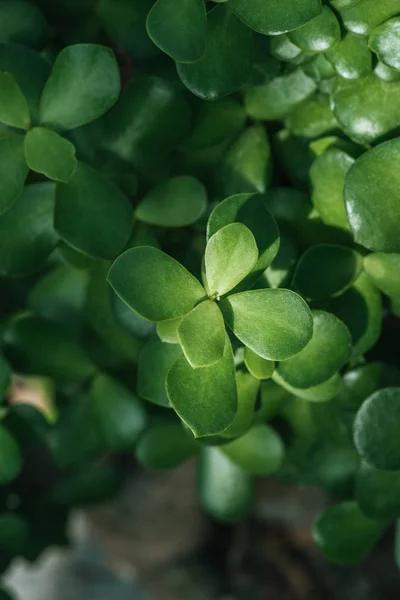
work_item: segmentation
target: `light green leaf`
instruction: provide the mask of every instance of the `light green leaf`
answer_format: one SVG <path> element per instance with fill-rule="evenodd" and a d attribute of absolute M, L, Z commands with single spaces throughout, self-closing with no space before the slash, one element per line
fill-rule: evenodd
<path fill-rule="evenodd" d="M 95 44 L 76 44 L 64 48 L 57 57 L 50 76 L 43 91 L 40 104 L 40 123 L 51 128 L 62 130 L 73 129 L 86 124 L 98 118 L 111 108 L 118 98 L 120 91 L 120 82 L 118 66 L 114 55 L 111 49 Z"/>
<path fill-rule="evenodd" d="M 207 240 L 209 240 L 214 234 L 225 226 L 232 223 L 243 223 L 252 233 L 258 246 L 259 257 L 251 272 L 245 278 L 240 285 L 238 289 L 247 289 L 253 285 L 271 263 L 278 251 L 279 247 L 279 232 L 275 221 L 266 207 L 262 197 L 258 195 L 246 194 L 237 194 L 226 199 L 215 207 L 209 218 L 207 228 Z"/>
<path fill-rule="evenodd" d="M 153 247 L 143 246 L 128 250 L 116 259 L 111 268 L 108 275 L 108 280 L 115 291 L 132 309 L 145 318 L 151 321 L 160 321 L 177 318 L 187 313 L 206 297 L 205 290 L 194 276 L 189 273 L 182 265 L 163 252 Z"/>
<path fill-rule="evenodd" d="M 178 339 L 187 360 L 193 368 L 204 367 L 212 365 L 222 359 L 225 343 L 225 328 L 222 315 L 216 303 L 210 300 L 207 300 L 197 305 L 195 308 L 183 317 L 178 326 Z"/>
<path fill-rule="evenodd" d="M 312 337 L 313 323 L 311 312 L 303 299 L 292 291 L 283 289 L 266 289 L 262 290 L 253 290 L 232 295 L 221 301 L 220 306 L 227 324 L 241 341 L 258 355 L 269 360 L 285 360 L 299 353 L 308 343 Z"/>
<path fill-rule="evenodd" d="M 380 145 L 366 152 L 356 161 L 347 174 L 344 194 L 350 225 L 353 231 L 356 242 L 372 250 L 380 252 L 400 252 L 400 204 L 398 200 L 398 191 L 400 184 L 400 138 L 396 138 Z"/>
<path fill-rule="evenodd" d="M 207 42 L 205 51 L 201 58 L 196 63 L 188 64 L 178 63 L 177 68 L 180 78 L 190 91 L 203 99 L 213 100 L 231 93 L 242 87 L 249 77 L 252 63 L 252 47 L 251 32 L 230 10 L 229 6 L 223 4 L 214 8 L 207 13 L 208 27 Z"/>
<path fill-rule="evenodd" d="M 400 415 L 400 387 L 392 388 L 387 387 L 372 394 L 362 405 L 357 414 L 354 426 L 354 442 L 359 453 L 368 464 L 378 469 L 394 471 L 400 470 L 400 438 L 398 434 L 398 426 Z"/>
<path fill-rule="evenodd" d="M 348 230 L 350 229 L 345 207 L 344 196 L 344 191 L 345 177 L 352 164 L 354 163 L 354 159 L 344 151 L 338 148 L 330 147 L 313 161 L 310 171 L 310 178 L 312 189 L 312 193 L 311 198 L 314 205 L 321 217 L 324 223 Z"/>
<path fill-rule="evenodd" d="M 320 244 L 309 248 L 302 256 L 297 264 L 293 279 L 293 283 L 296 288 L 305 298 L 316 299 L 322 299 L 341 294 L 356 280 L 362 269 L 363 263 L 362 256 L 357 252 L 348 247 L 331 244 Z"/>
<path fill-rule="evenodd" d="M 355 4 L 347 7 L 341 11 L 341 15 L 345 28 L 357 34 L 364 35 L 368 35 L 380 24 L 386 21 L 391 17 L 399 13 L 399 9 L 398 0 L 382 0 L 378 3 L 374 0 L 362 0 Z"/>
<path fill-rule="evenodd" d="M 242 21 L 252 29 L 261 33 L 269 35 L 275 35 L 296 29 L 300 27 L 321 13 L 321 4 L 320 0 L 286 0 L 284 3 L 279 0 L 229 0 L 233 10 Z"/>
<path fill-rule="evenodd" d="M 392 82 L 400 80 L 400 71 L 396 70 L 379 61 L 378 61 L 375 67 L 374 72 L 378 77 L 386 81 Z"/>
<path fill-rule="evenodd" d="M 207 24 L 204 0 L 157 0 L 150 11 L 147 20 L 147 30 L 150 37 L 156 45 L 178 62 L 194 62 L 199 60 L 204 52 L 206 46 Z"/>
<path fill-rule="evenodd" d="M 236 464 L 251 475 L 263 476 L 272 474 L 278 470 L 282 463 L 284 455 L 284 448 L 282 440 L 272 427 L 261 424 L 254 426 L 246 433 L 241 437 L 225 445 L 221 446 L 221 450 Z"/>
<path fill-rule="evenodd" d="M 190 176 L 177 176 L 163 182 L 149 192 L 138 205 L 135 211 L 136 218 L 142 221 L 153 225 L 167 227 L 181 227 L 193 224 L 200 218 L 207 208 L 207 197 L 205 188 L 198 180 Z"/>
<path fill-rule="evenodd" d="M 369 46 L 377 55 L 380 60 L 387 65 L 397 70 L 400 70 L 400 17 L 396 17 L 385 22 L 373 31 L 369 39 Z"/>
<path fill-rule="evenodd" d="M 400 517 L 400 471 L 386 471 L 374 468 L 363 461 L 358 470 L 355 482 L 355 497 L 363 513 L 368 517 L 382 519 L 394 519 Z"/>
<path fill-rule="evenodd" d="M 170 407 L 170 405 L 166 390 L 166 378 L 173 365 L 182 355 L 182 351 L 179 345 L 166 343 L 161 342 L 157 340 L 152 340 L 147 343 L 140 354 L 138 368 L 138 392 L 139 396 L 155 404 L 166 407 Z"/>
<path fill-rule="evenodd" d="M 177 413 L 193 432 L 196 437 L 218 434 L 224 431 L 232 422 L 237 411 L 237 394 L 235 380 L 235 371 L 231 344 L 227 335 L 226 338 L 223 359 L 211 366 L 194 369 L 190 366 L 185 357 L 179 358 L 172 367 L 167 377 L 167 393 L 171 404 Z"/>
<path fill-rule="evenodd" d="M 10 73 L 0 72 L 0 87 L 1 91 L 0 100 L 0 122 L 13 127 L 27 130 L 30 126 L 30 111 L 26 99 L 18 85 L 14 76 Z"/>
<path fill-rule="evenodd" d="M 67 183 L 71 178 L 77 166 L 77 162 L 75 156 L 75 147 L 70 142 L 53 131 L 42 127 L 36 127 L 27 132 L 25 139 L 25 155 L 29 168 L 54 180 Z"/>
<path fill-rule="evenodd" d="M 315 94 L 309 98 L 295 108 L 288 117 L 285 122 L 285 126 L 293 135 L 310 139 L 316 138 L 337 128 L 338 124 L 330 106 L 328 97 L 323 94 Z"/>
<path fill-rule="evenodd" d="M 246 276 L 251 271 L 258 259 L 258 248 L 254 237 L 251 231 L 242 223 L 233 223 L 220 229 L 208 239 L 205 254 L 205 266 L 208 294 L 218 299 L 238 285 Z"/>
<path fill-rule="evenodd" d="M 198 481 L 200 502 L 204 509 L 215 518 L 224 522 L 234 522 L 242 520 L 250 511 L 254 495 L 254 485 L 252 477 L 233 463 L 219 448 L 208 447 L 202 450 L 200 457 Z"/>
<path fill-rule="evenodd" d="M 348 32 L 336 46 L 326 53 L 326 57 L 331 63 L 336 72 L 343 78 L 349 80 L 357 79 L 369 74 L 372 69 L 372 54 L 369 48 L 367 39 L 363 36 Z"/>
<path fill-rule="evenodd" d="M 0 42 L 19 44 L 32 47 L 41 47 L 46 38 L 46 33 L 47 25 L 43 14 L 39 8 L 32 2 L 24 0 L 2 0 L 0 7 Z"/>
<path fill-rule="evenodd" d="M 29 170 L 26 161 L 24 150 L 24 137 L 17 135 L 11 135 L 8 137 L 0 138 L 0 177 L 1 183 L 0 206 L 0 216 L 11 208 L 21 193 Z"/>
<path fill-rule="evenodd" d="M 364 259 L 364 268 L 374 283 L 384 294 L 388 295 L 395 306 L 399 306 L 400 300 L 400 254 L 373 253 L 368 255 Z"/>
<path fill-rule="evenodd" d="M 76 170 L 68 183 L 58 183 L 56 187 L 56 203 L 54 219 L 55 229 L 65 242 L 83 253 L 95 258 L 112 259 L 123 249 L 128 240 L 132 230 L 133 220 L 133 212 L 130 202 L 117 186 L 98 172 L 84 163 L 78 162 Z"/>
<path fill-rule="evenodd" d="M 327 6 L 323 6 L 319 15 L 314 17 L 305 24 L 298 28 L 288 34 L 289 39 L 302 50 L 306 52 L 325 52 L 335 46 L 340 39 L 341 34 L 339 23 L 335 15 Z"/>
<path fill-rule="evenodd" d="M 143 432 L 139 439 L 136 450 L 136 457 L 139 463 L 147 469 L 170 469 L 178 466 L 196 454 L 200 450 L 200 445 L 195 441 L 191 435 L 185 432 L 180 422 L 166 420 L 153 423 Z"/>
<path fill-rule="evenodd" d="M 392 366 L 379 362 L 368 362 L 356 368 L 346 372 L 343 377 L 343 387 L 337 401 L 346 410 L 353 412 L 357 411 L 366 398 L 379 389 L 387 387 L 400 386 L 400 370 Z"/>
<path fill-rule="evenodd" d="M 336 373 L 329 379 L 320 384 L 305 389 L 301 388 L 296 388 L 288 383 L 282 378 L 276 369 L 272 377 L 275 383 L 276 383 L 295 396 L 309 402 L 322 403 L 330 401 L 339 393 L 341 386 L 341 379 L 340 375 Z"/>
<path fill-rule="evenodd" d="M 282 406 L 287 400 L 290 395 L 285 389 L 277 384 L 271 379 L 262 381 L 260 391 L 260 405 L 254 416 L 254 423 L 263 423 L 275 417 L 279 412 Z"/>
<path fill-rule="evenodd" d="M 54 199 L 54 185 L 49 183 L 37 183 L 26 187 L 21 195 L 8 212 L 0 217 L 0 275 L 5 276 L 25 276 L 42 268 L 57 242 L 58 238 L 53 227 Z"/>
<path fill-rule="evenodd" d="M 263 380 L 264 379 L 269 379 L 272 375 L 274 371 L 275 367 L 274 361 L 267 360 L 258 355 L 249 348 L 245 346 L 244 353 L 244 358 L 246 366 L 250 373 L 257 379 Z"/>
<path fill-rule="evenodd" d="M 14 438 L 5 427 L 0 426 L 0 481 L 1 485 L 6 485 L 15 479 L 20 473 L 22 469 L 23 463 L 21 452 L 19 446 Z"/>
<path fill-rule="evenodd" d="M 331 378 L 350 358 L 352 347 L 352 342 L 350 333 L 346 326 L 334 315 L 320 310 L 314 310 L 312 313 L 314 322 L 313 337 L 306 347 L 294 357 L 278 364 L 278 373 L 287 383 L 296 388 L 309 388 L 319 385 Z"/>
<path fill-rule="evenodd" d="M 178 327 L 182 317 L 157 322 L 156 328 L 157 334 L 161 341 L 168 343 L 177 344 L 179 343 L 178 334 Z"/>
<path fill-rule="evenodd" d="M 364 515 L 355 501 L 347 501 L 328 508 L 319 515 L 313 526 L 313 537 L 316 544 L 329 559 L 335 562 L 343 564 L 352 564 L 363 560 L 371 551 L 382 534 L 386 525 L 386 521 L 371 519 Z"/>
<path fill-rule="evenodd" d="M 222 438 L 234 438 L 243 435 L 249 428 L 253 420 L 254 412 L 260 386 L 260 382 L 254 377 L 251 374 L 244 371 L 236 370 L 236 382 L 238 398 L 238 407 L 235 418 L 229 427 L 221 434 Z"/>
<path fill-rule="evenodd" d="M 147 418 L 144 408 L 134 393 L 117 381 L 106 375 L 100 374 L 93 380 L 90 391 L 90 398 L 93 417 L 99 430 L 104 447 L 109 451 L 125 451 L 130 450 L 134 447 L 139 436 L 145 427 Z"/>

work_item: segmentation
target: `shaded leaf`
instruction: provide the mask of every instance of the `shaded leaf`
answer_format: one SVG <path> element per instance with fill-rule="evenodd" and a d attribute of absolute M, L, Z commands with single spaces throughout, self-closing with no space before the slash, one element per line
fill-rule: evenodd
<path fill-rule="evenodd" d="M 232 461 L 244 470 L 252 475 L 269 475 L 277 471 L 280 467 L 283 460 L 284 452 L 284 448 L 282 440 L 272 427 L 260 424 L 254 426 L 246 433 L 241 437 L 221 447 L 221 451 L 225 453 Z"/>
<path fill-rule="evenodd" d="M 271 35 L 275 35 L 296 29 L 315 17 L 321 12 L 321 4 L 320 0 L 287 0 L 283 3 L 279 0 L 269 0 L 266 2 L 263 0 L 231 0 L 232 8 L 239 18 L 243 20 L 249 27 L 261 33 Z"/>
<path fill-rule="evenodd" d="M 70 142 L 53 131 L 42 127 L 35 127 L 29 131 L 25 137 L 25 155 L 29 168 L 39 173 L 43 174 L 50 179 L 67 183 L 71 178 L 77 166 L 77 162 L 75 156 L 75 147 Z"/>
<path fill-rule="evenodd" d="M 30 125 L 30 111 L 26 100 L 13 75 L 9 73 L 0 72 L 0 86 L 1 90 L 0 105 L 0 122 L 10 126 L 22 129 L 29 129 Z"/>
<path fill-rule="evenodd" d="M 10 209 L 22 192 L 29 169 L 27 165 L 24 150 L 24 140 L 23 136 L 11 135 L 8 137 L 0 138 L 0 174 L 1 184 L 0 207 L 0 215 L 6 212 Z"/>
<path fill-rule="evenodd" d="M 164 343 L 157 340 L 151 340 L 146 345 L 140 354 L 138 366 L 138 392 L 139 396 L 155 404 L 166 407 L 170 407 L 170 405 L 166 390 L 166 378 L 173 365 L 182 354 L 180 346 L 174 344 Z"/>
<path fill-rule="evenodd" d="M 139 463 L 147 469 L 170 469 L 178 466 L 196 454 L 200 450 L 200 445 L 194 440 L 192 436 L 184 431 L 181 423 L 174 421 L 165 420 L 153 423 L 143 432 L 139 439 L 136 450 L 136 457 Z"/>

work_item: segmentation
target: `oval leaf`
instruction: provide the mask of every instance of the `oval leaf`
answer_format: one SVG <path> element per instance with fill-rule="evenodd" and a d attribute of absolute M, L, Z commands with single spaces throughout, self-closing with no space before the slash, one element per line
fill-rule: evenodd
<path fill-rule="evenodd" d="M 395 69 L 400 71 L 400 16 L 387 21 L 375 29 L 372 33 L 369 39 L 369 46 L 377 55 L 382 62 Z"/>
<path fill-rule="evenodd" d="M 261 33 L 269 35 L 275 35 L 296 29 L 300 27 L 318 15 L 321 11 L 321 0 L 287 0 L 283 2 L 280 0 L 230 0 L 232 8 L 239 18 L 251 28 Z"/>
<path fill-rule="evenodd" d="M 75 148 L 73 144 L 53 131 L 42 127 L 35 127 L 28 132 L 25 137 L 25 155 L 29 168 L 36 172 L 43 174 L 47 177 L 54 180 L 67 183 L 71 178 L 77 166 L 77 161 L 75 157 Z"/>
<path fill-rule="evenodd" d="M 274 361 L 267 360 L 259 356 L 249 348 L 245 347 L 244 354 L 244 359 L 246 366 L 249 371 L 255 378 L 260 379 L 269 379 L 272 375 L 274 371 L 275 367 Z"/>
<path fill-rule="evenodd" d="M 260 424 L 253 427 L 241 437 L 221 447 L 221 451 L 225 453 L 232 461 L 248 473 L 252 475 L 264 476 L 269 475 L 279 470 L 283 460 L 284 454 L 284 448 L 282 440 L 271 426 Z"/>
<path fill-rule="evenodd" d="M 186 315 L 181 320 L 178 327 L 178 334 L 179 342 L 188 361 L 193 368 L 204 367 L 214 364 L 222 359 L 225 343 L 225 327 L 222 315 L 215 302 L 207 300 L 198 305 Z"/>
<path fill-rule="evenodd" d="M 0 72 L 0 87 L 1 91 L 0 102 L 0 122 L 13 127 L 27 130 L 30 126 L 30 112 L 27 102 L 14 77 L 11 73 Z"/>
<path fill-rule="evenodd" d="M 12 135 L 9 137 L 0 138 L 0 177 L 1 183 L 0 206 L 0 215 L 8 211 L 21 193 L 29 170 L 26 161 L 24 149 L 24 139 L 22 136 Z"/>
<path fill-rule="evenodd" d="M 364 258 L 364 266 L 366 271 L 376 286 L 385 294 L 389 296 L 389 297 L 396 306 L 400 306 L 400 254 L 396 254 L 374 253 L 375 254 L 370 254 Z"/>
<path fill-rule="evenodd" d="M 175 468 L 190 458 L 198 452 L 200 445 L 195 441 L 191 435 L 185 432 L 180 422 L 168 421 L 161 421 L 150 425 L 142 434 L 139 439 L 136 449 L 136 457 L 139 463 L 147 469 L 166 469 Z"/>
<path fill-rule="evenodd" d="M 386 471 L 374 468 L 366 463 L 362 462 L 357 473 L 355 484 L 355 497 L 365 515 L 372 518 L 383 519 L 395 519 L 400 517 L 400 472 L 396 471 Z"/>
<path fill-rule="evenodd" d="M 323 6 L 319 15 L 310 20 L 304 25 L 296 29 L 288 34 L 289 39 L 302 50 L 306 52 L 325 52 L 336 45 L 340 41 L 341 34 L 339 22 L 334 14 L 327 6 Z"/>
<path fill-rule="evenodd" d="M 170 405 L 166 390 L 166 378 L 173 365 L 182 354 L 181 347 L 175 344 L 164 343 L 157 340 L 152 340 L 146 344 L 141 353 L 139 358 L 138 369 L 138 392 L 139 396 L 155 404 L 166 407 L 170 407 Z"/>

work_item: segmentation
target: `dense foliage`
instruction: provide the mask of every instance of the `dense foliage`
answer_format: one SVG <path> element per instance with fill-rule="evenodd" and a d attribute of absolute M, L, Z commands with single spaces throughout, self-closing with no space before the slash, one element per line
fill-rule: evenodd
<path fill-rule="evenodd" d="M 137 461 L 149 469 L 168 469 L 197 455 L 199 496 L 203 507 L 216 518 L 232 523 L 251 511 L 255 477 L 273 474 L 294 484 L 323 486 L 337 502 L 315 520 L 314 539 L 328 557 L 339 562 L 355 562 L 367 555 L 389 525 L 400 515 L 400 175 L 400 0 L 235 0 L 209 2 L 195 0 L 0 0 L 0 258 L 1 294 L 0 557 L 2 570 L 19 554 L 33 561 L 47 545 L 65 543 L 65 526 L 69 508 L 108 499 L 119 490 L 126 475 L 120 457 L 135 454 Z"/>

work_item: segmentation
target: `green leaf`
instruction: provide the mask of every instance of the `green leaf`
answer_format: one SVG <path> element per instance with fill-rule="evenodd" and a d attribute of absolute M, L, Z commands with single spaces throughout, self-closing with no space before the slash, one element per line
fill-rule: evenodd
<path fill-rule="evenodd" d="M 374 72 L 378 77 L 386 81 L 392 82 L 400 80 L 400 71 L 392 68 L 379 61 L 378 62 L 375 67 Z"/>
<path fill-rule="evenodd" d="M 84 466 L 64 475 L 56 484 L 52 489 L 50 493 L 50 502 L 58 507 L 66 507 L 77 506 L 81 507 L 111 501 L 121 489 L 123 476 L 117 466 L 104 462 Z"/>
<path fill-rule="evenodd" d="M 13 75 L 9 73 L 0 72 L 0 86 L 1 90 L 0 105 L 0 122 L 4 123 L 7 125 L 27 130 L 30 126 L 30 111 L 26 100 Z"/>
<path fill-rule="evenodd" d="M 53 131 L 42 127 L 35 127 L 28 132 L 25 137 L 25 155 L 29 168 L 34 171 L 43 174 L 47 177 L 54 180 L 67 183 L 71 178 L 77 166 L 77 162 L 75 156 L 75 147 L 70 142 Z"/>
<path fill-rule="evenodd" d="M 196 178 L 189 176 L 177 176 L 163 182 L 154 188 L 144 197 L 135 210 L 135 215 L 138 220 L 154 225 L 165 227 L 183 227 L 195 223 L 203 214 L 207 207 L 207 195 L 204 187 Z"/>
<path fill-rule="evenodd" d="M 241 437 L 221 447 L 221 451 L 225 453 L 232 461 L 249 474 L 261 476 L 269 475 L 279 470 L 283 460 L 284 454 L 284 448 L 282 440 L 272 427 L 261 424 L 254 426 L 246 433 Z"/>
<path fill-rule="evenodd" d="M 225 328 L 223 318 L 221 313 L 215 302 L 207 300 L 197 305 L 194 309 L 184 316 L 180 322 L 178 328 L 178 339 L 187 360 L 193 368 L 206 367 L 214 364 L 222 359 L 225 343 Z"/>
<path fill-rule="evenodd" d="M 123 249 L 128 240 L 132 230 L 133 220 L 133 211 L 130 203 L 124 194 L 113 183 L 98 172 L 79 161 L 76 170 L 68 183 L 58 183 L 56 189 L 56 203 L 54 219 L 55 229 L 64 241 L 76 249 L 94 258 L 112 259 Z"/>
<path fill-rule="evenodd" d="M 93 415 L 105 448 L 110 451 L 125 451 L 130 450 L 134 447 L 139 436 L 146 425 L 146 413 L 138 398 L 127 388 L 108 376 L 100 374 L 93 380 L 90 391 L 90 398 Z"/>
<path fill-rule="evenodd" d="M 389 296 L 394 306 L 399 306 L 400 300 L 400 254 L 394 254 L 374 253 L 367 255 L 364 259 L 364 268 L 376 286 L 385 294 Z"/>
<path fill-rule="evenodd" d="M 245 93 L 245 106 L 247 114 L 253 119 L 272 120 L 280 120 L 288 116 L 296 107 L 313 94 L 316 89 L 316 83 L 309 77 L 304 72 L 300 67 L 293 71 L 274 78 L 263 85 L 256 86 L 248 88 Z"/>
<path fill-rule="evenodd" d="M 2 0 L 0 7 L 0 42 L 13 43 L 33 47 L 41 47 L 46 38 L 46 32 L 47 26 L 46 21 L 42 12 L 33 2 L 22 0 Z"/>
<path fill-rule="evenodd" d="M 340 25 L 335 15 L 327 6 L 323 6 L 319 15 L 314 17 L 305 24 L 298 28 L 288 34 L 289 39 L 302 50 L 306 52 L 325 52 L 335 46 L 339 41 L 341 36 Z"/>
<path fill-rule="evenodd" d="M 329 306 L 329 310 L 338 316 L 348 327 L 352 336 L 353 342 L 353 355 L 358 357 L 362 355 L 375 345 L 381 333 L 382 315 L 382 300 L 379 292 L 366 273 L 362 273 L 355 283 L 342 295 L 332 300 Z"/>
<path fill-rule="evenodd" d="M 30 532 L 27 519 L 23 517 L 19 514 L 14 512 L 2 512 L 0 515 L 0 527 L 2 534 L 0 541 L 0 550 L 4 557 L 4 554 L 11 557 L 23 554 L 26 550 Z"/>
<path fill-rule="evenodd" d="M 318 137 L 332 130 L 337 128 L 338 124 L 330 106 L 328 96 L 321 94 L 315 94 L 309 98 L 295 108 L 285 121 L 286 127 L 293 135 L 311 139 Z"/>
<path fill-rule="evenodd" d="M 54 185 L 49 183 L 37 183 L 26 187 L 21 195 L 8 212 L 0 217 L 0 275 L 5 276 L 23 276 L 39 270 L 45 263 L 47 258 L 54 248 L 58 238 L 53 228 L 54 196 Z"/>
<path fill-rule="evenodd" d="M 209 295 L 218 299 L 237 286 L 246 276 L 252 270 L 258 259 L 258 248 L 254 237 L 251 231 L 242 223 L 233 223 L 220 229 L 213 235 L 208 240 L 205 252 L 205 269 L 207 285 L 206 285 Z"/>
<path fill-rule="evenodd" d="M 226 298 L 220 302 L 221 309 L 228 325 L 239 339 L 243 343 L 260 356 L 268 360 L 285 360 L 299 353 L 308 343 L 312 337 L 313 323 L 311 312 L 303 299 L 292 291 L 283 289 L 266 289 L 262 290 L 253 290 L 232 295 Z"/>
<path fill-rule="evenodd" d="M 0 426 L 0 485 L 6 485 L 15 479 L 21 472 L 23 464 L 22 456 L 18 445 L 13 436 L 9 433 L 5 427 Z"/>
<path fill-rule="evenodd" d="M 299 261 L 296 268 L 293 279 L 293 283 L 296 288 L 304 297 L 317 300 L 322 299 L 341 294 L 356 280 L 362 270 L 363 262 L 361 255 L 357 252 L 348 247 L 330 244 L 320 244 L 309 248 L 302 256 Z"/>
<path fill-rule="evenodd" d="M 63 130 L 73 129 L 93 121 L 101 116 L 114 105 L 118 98 L 120 91 L 120 82 L 118 66 L 112 50 L 103 46 L 92 44 L 77 44 L 64 48 L 57 57 L 50 76 L 43 91 L 40 104 L 40 124 L 56 129 Z"/>
<path fill-rule="evenodd" d="M 344 196 L 344 191 L 345 177 L 352 164 L 354 163 L 354 159 L 341 149 L 332 147 L 324 152 L 314 160 L 310 170 L 310 180 L 312 188 L 312 193 L 311 198 L 314 206 L 320 215 L 324 223 L 348 230 L 350 229 L 345 207 Z"/>
<path fill-rule="evenodd" d="M 269 35 L 275 35 L 296 29 L 300 27 L 321 13 L 321 4 L 320 0 L 287 0 L 283 3 L 279 0 L 230 0 L 231 8 L 242 21 L 252 29 L 261 33 Z"/>
<path fill-rule="evenodd" d="M 400 387 L 394 388 L 388 388 L 373 393 L 362 405 L 357 414 L 354 426 L 354 441 L 357 449 L 362 458 L 370 465 L 378 469 L 394 471 L 400 470 L 400 439 L 398 433 L 398 424 L 400 416 Z"/>
<path fill-rule="evenodd" d="M 348 32 L 336 46 L 327 52 L 326 57 L 330 62 L 335 70 L 342 78 L 350 80 L 357 79 L 369 74 L 372 69 L 372 54 L 368 46 L 368 40 L 364 37 L 354 33 Z"/>
<path fill-rule="evenodd" d="M 178 466 L 193 456 L 199 451 L 200 445 L 195 441 L 193 437 L 184 431 L 181 423 L 174 421 L 165 420 L 151 424 L 142 434 L 139 439 L 136 450 L 136 457 L 139 463 L 147 469 L 170 469 Z"/>
<path fill-rule="evenodd" d="M 161 341 L 168 343 L 177 344 L 179 343 L 178 334 L 178 327 L 182 318 L 181 316 L 177 318 L 157 322 L 156 328 L 157 334 Z"/>
<path fill-rule="evenodd" d="M 363 154 L 350 169 L 346 177 L 344 194 L 349 220 L 356 242 L 372 250 L 380 252 L 400 252 L 400 238 L 398 234 L 400 226 L 400 206 L 398 200 L 398 191 L 400 183 L 400 137 L 384 143 Z M 379 204 L 375 199 L 379 197 Z"/>
<path fill-rule="evenodd" d="M 249 77 L 252 63 L 252 44 L 251 33 L 247 27 L 237 19 L 230 9 L 228 5 L 219 5 L 207 13 L 208 29 L 206 49 L 201 58 L 197 62 L 190 64 L 178 63 L 177 68 L 180 78 L 190 91 L 201 98 L 207 100 L 213 100 L 231 93 L 242 87 Z"/>
<path fill-rule="evenodd" d="M 236 193 L 247 192 L 257 192 L 261 193 L 265 192 L 267 186 L 270 178 L 271 164 L 271 150 L 264 126 L 255 125 L 244 130 L 242 134 L 234 142 L 228 150 L 220 164 L 216 176 L 216 180 L 219 192 L 224 198 Z"/>
<path fill-rule="evenodd" d="M 156 45 L 178 62 L 194 62 L 200 59 L 205 50 L 207 33 L 207 24 L 204 0 L 157 0 L 149 13 L 147 20 L 147 30 L 150 37 Z"/>
<path fill-rule="evenodd" d="M 224 431 L 232 422 L 237 411 L 237 394 L 235 380 L 235 373 L 231 343 L 226 335 L 223 359 L 211 366 L 194 369 L 190 366 L 185 357 L 179 358 L 172 367 L 167 377 L 167 393 L 172 406 L 180 417 L 193 432 L 196 437 L 218 434 Z"/>
<path fill-rule="evenodd" d="M 313 336 L 310 342 L 299 354 L 288 360 L 281 362 L 278 366 L 278 372 L 281 377 L 292 386 L 298 388 L 309 388 L 319 385 L 331 378 L 349 360 L 352 348 L 350 331 L 335 315 L 319 310 L 312 311 L 314 323 Z"/>
<path fill-rule="evenodd" d="M 290 283 L 292 272 L 298 257 L 298 251 L 292 240 L 292 238 L 287 235 L 283 234 L 280 237 L 280 247 L 277 255 L 269 267 L 265 271 L 257 283 L 257 285 L 265 282 L 267 287 L 276 288 L 281 287 L 285 287 Z"/>
<path fill-rule="evenodd" d="M 285 403 L 289 396 L 288 392 L 283 388 L 270 379 L 261 383 L 260 394 L 260 405 L 254 416 L 254 423 L 263 423 L 277 416 L 283 404 Z"/>
<path fill-rule="evenodd" d="M 386 521 L 370 519 L 362 513 L 356 502 L 352 501 L 347 501 L 328 508 L 319 515 L 313 526 L 313 537 L 316 544 L 329 559 L 335 562 L 343 564 L 352 564 L 363 560 L 371 551 L 382 534 L 386 525 Z"/>
<path fill-rule="evenodd" d="M 316 82 L 324 82 L 331 79 L 335 74 L 334 68 L 331 64 L 327 59 L 325 54 L 317 54 L 313 59 L 305 63 L 302 67 L 306 75 L 310 77 Z"/>
<path fill-rule="evenodd" d="M 304 400 L 315 403 L 323 403 L 332 400 L 339 393 L 341 386 L 341 377 L 336 373 L 329 379 L 318 385 L 303 389 L 292 386 L 283 379 L 279 374 L 278 370 L 275 370 L 273 377 L 274 382 L 281 386 L 286 390 L 295 396 Z"/>
<path fill-rule="evenodd" d="M 355 497 L 363 513 L 368 517 L 380 519 L 394 519 L 400 516 L 400 471 L 386 471 L 377 469 L 364 462 L 362 462 L 358 470 L 355 482 Z"/>
<path fill-rule="evenodd" d="M 259 257 L 251 272 L 245 277 L 238 289 L 245 289 L 252 286 L 270 264 L 277 254 L 279 247 L 279 232 L 275 221 L 266 207 L 261 196 L 248 194 L 240 194 L 229 197 L 217 205 L 212 212 L 209 218 L 207 228 L 207 241 L 218 231 L 227 225 L 233 223 L 243 223 L 252 233 L 258 246 Z"/>
<path fill-rule="evenodd" d="M 284 34 L 279 34 L 271 38 L 270 45 L 270 49 L 272 56 L 282 61 L 292 62 L 296 62 L 302 58 L 302 52 L 300 48 L 291 42 L 288 35 Z"/>
<path fill-rule="evenodd" d="M 250 373 L 257 379 L 263 380 L 271 378 L 275 368 L 274 361 L 267 360 L 258 355 L 249 348 L 245 346 L 244 353 L 244 358 L 246 366 Z"/>
<path fill-rule="evenodd" d="M 215 518 L 224 522 L 234 522 L 242 520 L 249 512 L 253 503 L 254 491 L 254 485 L 252 477 L 233 463 L 219 448 L 208 447 L 202 450 L 200 457 L 198 480 L 200 502 L 204 509 Z"/>
<path fill-rule="evenodd" d="M 379 24 L 384 22 L 399 12 L 399 6 L 397 0 L 382 0 L 378 3 L 374 0 L 362 0 L 348 7 L 341 11 L 341 16 L 345 27 L 349 30 L 361 35 L 369 35 Z"/>
<path fill-rule="evenodd" d="M 138 392 L 139 396 L 155 404 L 166 407 L 170 407 L 170 405 L 166 390 L 166 378 L 173 365 L 182 355 L 182 351 L 179 345 L 164 343 L 157 340 L 152 340 L 147 343 L 140 354 L 138 368 Z"/>
<path fill-rule="evenodd" d="M 374 30 L 373 31 L 369 39 L 369 46 L 377 55 L 380 60 L 387 65 L 397 70 L 400 70 L 400 17 L 396 17 L 385 22 Z"/>
<path fill-rule="evenodd" d="M 390 387 L 400 385 L 400 370 L 380 362 L 369 362 L 349 371 L 344 374 L 343 379 L 344 388 L 337 400 L 345 410 L 353 411 L 357 411 L 365 399 L 380 388 Z"/>
<path fill-rule="evenodd" d="M 26 161 L 24 150 L 24 140 L 23 136 L 11 135 L 8 137 L 0 138 L 0 176 L 1 184 L 0 207 L 0 216 L 10 209 L 22 192 L 27 175 L 29 170 Z"/>
<path fill-rule="evenodd" d="M 154 334 L 156 330 L 155 324 L 150 322 L 139 315 L 134 311 L 112 290 L 113 307 L 116 318 L 123 327 L 138 339 L 146 340 Z"/>
<path fill-rule="evenodd" d="M 189 273 L 181 264 L 163 252 L 153 247 L 143 246 L 128 250 L 116 259 L 111 268 L 108 275 L 108 280 L 115 291 L 132 309 L 145 318 L 151 321 L 160 321 L 180 317 L 187 313 L 206 297 L 205 290 L 194 276 Z"/>
<path fill-rule="evenodd" d="M 249 428 L 252 423 L 253 418 L 260 385 L 259 381 L 249 373 L 242 371 L 236 371 L 236 382 L 238 398 L 238 406 L 235 418 L 231 424 L 222 434 L 222 438 L 234 438 L 243 435 Z"/>
<path fill-rule="evenodd" d="M 246 115 L 243 107 L 237 100 L 232 97 L 227 97 L 208 103 L 202 103 L 190 135 L 185 144 L 189 149 L 203 149 L 212 147 L 240 133 L 246 121 Z"/>

